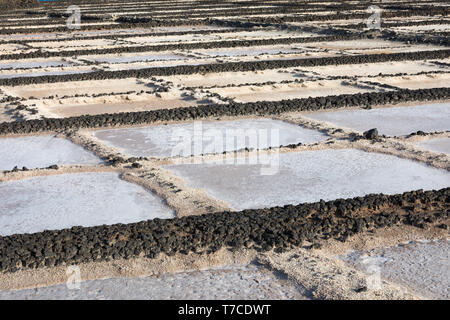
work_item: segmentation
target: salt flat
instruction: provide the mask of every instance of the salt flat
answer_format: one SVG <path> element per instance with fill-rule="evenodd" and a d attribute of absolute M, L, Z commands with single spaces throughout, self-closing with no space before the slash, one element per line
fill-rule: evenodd
<path fill-rule="evenodd" d="M 420 130 L 426 132 L 445 131 L 450 129 L 450 103 L 438 103 L 436 104 L 426 104 L 414 106 L 387 108 L 379 108 L 368 110 L 347 110 L 328 112 L 322 112 L 306 113 L 305 116 L 312 119 L 331 123 L 335 125 L 348 128 L 362 132 L 376 127 L 381 134 L 390 135 L 406 135 Z"/>
<path fill-rule="evenodd" d="M 415 143 L 413 143 L 421 148 L 432 151 L 437 152 L 443 153 L 450 154 L 450 139 L 448 138 L 439 138 L 435 139 L 431 139 L 426 141 Z"/>
<path fill-rule="evenodd" d="M 75 174 L 64 174 L 52 176 L 34 177 L 21 180 L 0 183 L 0 236 L 15 234 L 30 233 L 81 226 L 87 227 L 105 224 L 129 223 L 156 218 L 174 218 L 174 212 L 164 204 L 161 199 L 139 186 L 124 181 L 119 178 L 117 173 L 79 173 Z"/>
<path fill-rule="evenodd" d="M 57 138 L 50 135 L 44 135 L 42 136 L 16 137 L 12 138 L 0 138 L 0 170 L 11 170 L 14 166 L 32 168 L 40 168 L 55 164 L 59 165 L 80 164 L 98 164 L 102 161 L 95 156 L 81 147 L 72 143 L 68 140 L 61 138 Z"/>
<path fill-rule="evenodd" d="M 248 160 L 240 164 L 236 161 L 213 163 L 208 162 L 192 164 L 184 164 L 172 165 L 165 167 L 184 178 L 189 187 L 202 189 L 214 197 L 225 202 L 234 209 L 239 210 L 254 208 L 260 208 L 326 200 L 331 200 L 339 198 L 350 198 L 375 193 L 394 194 L 412 190 L 422 189 L 426 190 L 443 188 L 450 186 L 450 175 L 447 171 L 433 168 L 421 163 L 403 159 L 392 156 L 349 149 L 343 150 L 329 150 L 296 152 L 267 156 L 260 156 L 257 164 L 250 164 Z"/>
<path fill-rule="evenodd" d="M 374 89 L 358 87 L 353 85 L 344 84 L 342 80 L 324 80 L 322 81 L 306 81 L 302 83 L 297 83 L 255 86 L 252 85 L 248 86 L 217 88 L 210 89 L 210 91 L 218 94 L 221 96 L 231 98 L 238 102 L 274 101 L 278 101 L 290 99 L 295 99 L 313 97 L 343 94 L 354 94 L 375 91 Z"/>
<path fill-rule="evenodd" d="M 278 120 L 264 119 L 246 119 L 231 121 L 200 121 L 188 123 L 152 126 L 137 128 L 126 128 L 95 131 L 94 136 L 108 145 L 119 149 L 122 153 L 134 156 L 155 156 L 162 157 L 199 155 L 203 153 L 221 153 L 225 151 L 232 151 L 245 148 L 264 148 L 297 143 L 310 143 L 325 139 L 325 135 L 302 127 Z M 243 133 L 239 136 L 243 141 L 234 137 L 241 132 Z M 227 139 L 231 139 L 228 144 Z"/>

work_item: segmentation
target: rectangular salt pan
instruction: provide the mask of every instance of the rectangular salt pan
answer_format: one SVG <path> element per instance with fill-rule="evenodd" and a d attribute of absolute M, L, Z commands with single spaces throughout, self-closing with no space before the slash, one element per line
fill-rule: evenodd
<path fill-rule="evenodd" d="M 419 147 L 423 149 L 435 152 L 450 154 L 450 138 L 436 138 L 438 139 L 433 139 L 421 142 L 415 143 L 414 144 Z"/>
<path fill-rule="evenodd" d="M 247 48 L 237 47 L 239 48 L 216 50 L 218 49 L 210 50 L 199 50 L 195 52 L 209 56 L 227 56 L 231 57 L 240 56 L 247 56 L 266 55 L 287 54 L 296 53 L 300 53 L 303 51 L 300 49 L 295 49 L 288 47 L 267 47 L 252 49 L 254 48 Z"/>
<path fill-rule="evenodd" d="M 348 128 L 362 132 L 376 127 L 380 134 L 391 135 L 406 135 L 420 130 L 426 132 L 445 131 L 450 129 L 450 103 L 444 103 L 440 104 L 430 104 L 408 107 L 380 108 L 368 110 L 347 110 L 331 112 L 308 113 L 306 117 L 316 120 L 328 122 L 338 126 Z"/>
<path fill-rule="evenodd" d="M 115 147 L 125 154 L 135 156 L 154 156 L 165 157 L 181 155 L 182 156 L 199 155 L 203 153 L 223 153 L 223 151 L 232 151 L 245 148 L 264 148 L 297 143 L 313 143 L 325 138 L 324 134 L 282 121 L 267 119 L 247 119 L 231 121 L 198 121 L 189 123 L 154 126 L 139 128 L 130 128 L 103 130 L 94 132 L 96 137 L 110 146 Z"/>
<path fill-rule="evenodd" d="M 47 67 L 64 66 L 68 66 L 72 65 L 72 63 L 63 61 L 29 61 L 23 60 L 25 61 L 19 62 L 19 61 L 7 63 L 0 63 L 0 69 L 6 69 L 11 68 L 15 69 L 22 68 L 43 68 Z"/>
<path fill-rule="evenodd" d="M 117 173 L 78 173 L 39 177 L 35 177 L 22 180 L 6 182 L 0 182 L 0 236 L 15 234 L 30 233 L 68 228 L 75 226 L 82 226 L 87 227 L 106 224 L 131 223 L 156 218 L 174 218 L 174 212 L 164 204 L 162 200 L 140 186 L 120 180 Z"/>
<path fill-rule="evenodd" d="M 24 73 L 6 74 L 2 74 L 0 75 L 0 79 L 10 79 L 15 78 L 30 77 L 51 76 L 63 75 L 76 74 L 83 74 L 87 73 L 94 72 L 94 70 L 71 70 L 67 71 L 53 71 L 31 72 Z"/>
<path fill-rule="evenodd" d="M 185 57 L 180 55 L 168 54 L 156 54 L 152 55 L 145 55 L 123 56 L 107 56 L 90 58 L 87 56 L 83 57 L 95 61 L 105 63 L 103 62 L 112 63 L 127 63 L 143 61 L 155 61 L 162 60 L 160 61 L 176 60 L 185 59 Z"/>
<path fill-rule="evenodd" d="M 296 152 L 260 157 L 257 164 L 243 163 L 205 163 L 170 165 L 166 168 L 183 178 L 188 186 L 192 188 L 202 189 L 215 198 L 223 201 L 236 210 L 277 206 L 343 198 L 350 198 L 374 193 L 395 194 L 418 189 L 438 189 L 450 186 L 450 173 L 444 170 L 436 169 L 420 163 L 392 156 L 349 149 L 344 150 L 329 150 Z"/>
<path fill-rule="evenodd" d="M 20 169 L 24 166 L 30 169 L 47 167 L 54 164 L 61 165 L 79 164 L 88 165 L 92 165 L 99 164 L 101 161 L 95 156 L 81 147 L 65 139 L 59 138 L 52 136 L 45 135 L 43 136 L 5 138 L 0 138 L 0 170 L 10 170 L 17 165 Z"/>

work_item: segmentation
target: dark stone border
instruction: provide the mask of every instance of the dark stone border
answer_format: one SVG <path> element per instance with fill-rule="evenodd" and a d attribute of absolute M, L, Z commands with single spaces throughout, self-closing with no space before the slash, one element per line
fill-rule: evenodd
<path fill-rule="evenodd" d="M 128 112 L 112 114 L 86 115 L 75 117 L 42 119 L 0 123 L 0 135 L 15 134 L 23 134 L 52 131 L 57 132 L 70 129 L 106 127 L 121 125 L 131 125 L 151 123 L 162 121 L 176 121 L 191 120 L 211 117 L 279 114 L 284 112 L 301 111 L 309 111 L 356 106 L 364 106 L 394 104 L 412 101 L 428 101 L 450 99 L 450 88 L 434 88 L 413 90 L 403 89 L 398 91 L 380 92 L 370 92 L 366 93 L 287 100 L 277 101 L 266 101 L 247 103 L 217 104 L 194 107 L 189 107 L 136 112 Z"/>
<path fill-rule="evenodd" d="M 75 227 L 68 229 L 30 234 L 22 234 L 0 237 L 0 272 L 13 272 L 23 268 L 51 267 L 60 265 L 145 256 L 153 259 L 160 253 L 171 255 L 178 253 L 186 254 L 190 252 L 213 252 L 223 248 L 234 250 L 245 247 L 266 251 L 275 248 L 278 252 L 301 244 L 306 240 L 312 242 L 322 239 L 334 238 L 344 241 L 351 235 L 368 230 L 373 230 L 402 223 L 424 228 L 449 217 L 450 188 L 434 191 L 415 191 L 394 195 L 377 194 L 354 198 L 269 208 L 246 210 L 239 212 L 224 212 L 164 220 L 157 219 L 128 224 L 107 225 L 92 227 Z"/>

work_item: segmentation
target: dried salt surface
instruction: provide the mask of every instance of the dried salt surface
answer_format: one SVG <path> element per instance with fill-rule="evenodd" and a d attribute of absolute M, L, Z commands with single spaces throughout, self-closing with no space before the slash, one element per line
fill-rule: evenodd
<path fill-rule="evenodd" d="M 440 103 L 438 104 L 428 104 L 415 106 L 388 108 L 379 108 L 368 110 L 357 109 L 355 110 L 347 110 L 328 112 L 322 112 L 306 113 L 305 117 L 321 121 L 329 122 L 335 125 L 348 128 L 362 132 L 376 127 L 381 134 L 390 135 L 406 135 L 419 130 L 427 132 L 443 131 L 450 130 L 450 103 Z"/>
<path fill-rule="evenodd" d="M 112 56 L 104 55 L 91 57 L 89 56 L 81 56 L 81 58 L 95 61 L 105 63 L 105 62 L 110 63 L 124 63 L 144 61 L 169 60 L 176 60 L 185 59 L 186 57 L 181 55 L 171 54 L 144 54 L 146 55 L 138 54 L 132 55 L 119 55 L 121 56 L 116 55 Z"/>
<path fill-rule="evenodd" d="M 436 138 L 438 139 L 433 139 L 421 142 L 413 143 L 416 145 L 424 149 L 436 152 L 450 154 L 450 139 L 448 138 Z"/>
<path fill-rule="evenodd" d="M 244 56 L 253 55 L 251 56 L 266 54 L 272 54 L 270 55 L 279 54 L 300 53 L 304 50 L 294 48 L 289 46 L 262 46 L 254 48 L 242 47 L 238 47 L 230 49 L 226 48 L 218 49 L 213 49 L 195 50 L 196 53 L 200 53 L 209 56 L 223 56 L 227 57 Z"/>
<path fill-rule="evenodd" d="M 339 198 L 350 198 L 374 193 L 395 194 L 407 191 L 421 189 L 427 190 L 444 188 L 450 186 L 450 172 L 430 167 L 424 164 L 388 155 L 367 152 L 351 149 L 343 150 L 326 150 L 285 153 L 259 157 L 258 164 L 249 164 L 250 158 L 240 164 L 237 160 L 209 162 L 190 164 L 178 164 L 165 167 L 184 179 L 187 186 L 194 188 L 203 189 L 212 196 L 227 203 L 232 208 L 238 210 L 253 208 L 260 208 L 325 200 L 331 200 Z"/>
<path fill-rule="evenodd" d="M 352 94 L 376 91 L 372 88 L 358 87 L 353 85 L 347 84 L 343 81 L 339 80 L 324 80 L 322 81 L 310 81 L 302 83 L 267 85 L 255 86 L 251 85 L 232 88 L 214 88 L 209 90 L 224 97 L 233 98 L 236 102 L 240 102 L 277 101 L 288 99 L 293 99 L 324 96 L 331 95 Z"/>
<path fill-rule="evenodd" d="M 295 68 L 288 68 L 290 69 L 266 70 L 257 71 L 237 72 L 206 73 L 204 74 L 193 74 L 188 77 L 184 75 L 179 75 L 160 77 L 162 79 L 166 81 L 170 81 L 176 84 L 187 87 L 210 86 L 215 86 L 238 85 L 248 83 L 266 83 L 268 80 L 276 82 L 287 81 L 291 81 L 302 78 L 307 78 L 294 71 Z"/>
<path fill-rule="evenodd" d="M 90 69 L 88 70 L 78 70 L 56 71 L 47 71 L 35 72 L 17 73 L 18 72 L 7 74 L 0 74 L 0 79 L 7 79 L 25 77 L 33 77 L 50 76 L 63 75 L 76 74 L 80 74 L 89 73 L 94 71 L 96 70 Z"/>
<path fill-rule="evenodd" d="M 398 246 L 372 250 L 366 252 L 356 251 L 352 251 L 341 257 L 345 261 L 351 265 L 373 274 L 374 270 L 379 270 L 381 277 L 405 287 L 420 297 L 428 299 L 450 299 L 450 241 L 441 240 L 431 241 L 425 241 L 409 242 Z"/>
<path fill-rule="evenodd" d="M 120 180 L 117 173 L 106 172 L 108 173 L 83 173 L 36 177 L 20 180 L 0 183 L 0 236 L 15 234 L 30 233 L 67 228 L 80 225 L 86 227 L 105 224 L 130 223 L 156 218 L 173 218 L 175 213 L 160 200 L 150 192 L 139 186 Z"/>
<path fill-rule="evenodd" d="M 328 50 L 338 50 L 352 54 L 363 54 L 384 53 L 407 52 L 417 51 L 434 50 L 442 50 L 444 47 L 422 44 L 410 45 L 379 39 L 368 39 L 364 40 L 359 40 L 337 41 L 310 43 L 304 47 L 310 48 L 314 48 Z"/>
<path fill-rule="evenodd" d="M 372 80 L 384 84 L 392 85 L 400 88 L 407 89 L 423 89 L 432 88 L 447 87 L 450 80 L 450 74 L 436 74 L 434 75 L 431 74 L 427 75 L 416 75 L 412 76 L 390 77 L 383 77 L 371 79 Z"/>
<path fill-rule="evenodd" d="M 131 278 L 116 278 L 84 281 L 80 283 L 80 290 L 71 290 L 64 284 L 54 286 L 13 291 L 0 291 L 0 300 L 20 299 L 33 300 L 49 299 L 56 300 L 65 299 L 69 300 L 88 299 L 103 299 L 108 300 L 125 299 L 129 300 L 140 299 L 153 299 L 157 300 L 168 299 L 196 300 L 215 299 L 237 299 L 241 300 L 248 299 L 275 299 L 280 300 L 307 299 L 300 292 L 298 286 L 278 275 L 253 265 L 245 266 L 227 266 L 198 271 L 188 271 L 149 277 Z"/>
<path fill-rule="evenodd" d="M 306 67 L 301 69 L 303 70 L 317 73 L 323 76 L 358 76 L 363 77 L 380 75 L 380 73 L 385 74 L 411 73 L 439 71 L 445 69 L 444 67 L 423 61 L 407 61 L 405 62 L 399 61 L 389 62 L 363 64 L 341 65 Z M 377 80 L 372 80 L 373 81 L 379 81 Z"/>
<path fill-rule="evenodd" d="M 0 69 L 6 69 L 11 68 L 15 69 L 22 68 L 43 68 L 47 67 L 64 66 L 70 66 L 73 64 L 71 63 L 66 61 L 58 60 L 47 60 L 41 59 L 43 60 L 33 60 L 13 61 L 4 63 L 0 63 Z"/>
<path fill-rule="evenodd" d="M 407 47 L 407 45 L 380 39 L 361 39 L 357 40 L 332 41 L 323 42 L 309 43 L 305 46 L 309 48 L 332 49 L 342 50 L 357 49 L 361 50 L 370 49 L 384 48 L 395 47 Z"/>
<path fill-rule="evenodd" d="M 283 121 L 268 119 L 245 119 L 230 121 L 201 121 L 186 123 L 143 127 L 139 128 L 126 128 L 95 131 L 93 135 L 108 145 L 119 149 L 122 153 L 134 156 L 152 156 L 165 157 L 181 155 L 182 156 L 199 155 L 203 153 L 221 153 L 225 151 L 232 151 L 244 148 L 255 148 L 276 147 L 296 143 L 310 143 L 325 139 L 325 135 L 318 132 L 300 127 Z M 234 137 L 232 130 L 242 130 L 244 140 L 240 143 Z M 258 129 L 267 134 L 267 140 L 260 135 Z M 257 140 L 253 141 L 250 137 L 253 132 Z M 195 142 L 195 137 L 199 134 L 199 143 Z M 227 143 L 228 138 L 233 139 L 231 143 Z M 279 133 L 279 139 L 275 136 Z M 218 143 L 217 148 L 214 143 Z"/>
<path fill-rule="evenodd" d="M 47 116 L 52 117 L 68 117 L 86 115 L 86 114 L 93 115 L 107 113 L 132 112 L 162 109 L 168 109 L 182 107 L 196 106 L 199 103 L 194 99 L 190 100 L 175 97 L 171 97 L 168 94 L 168 97 L 159 98 L 155 96 L 146 96 L 146 100 L 131 101 L 124 99 L 120 99 L 116 102 L 112 102 L 99 98 L 97 103 L 93 103 L 89 104 L 85 103 L 75 104 L 59 105 L 55 103 L 53 105 L 43 106 L 40 108 L 41 114 L 47 113 Z"/>
<path fill-rule="evenodd" d="M 11 170 L 14 166 L 32 168 L 40 168 L 55 164 L 62 165 L 67 164 L 98 164 L 102 161 L 91 153 L 80 146 L 74 144 L 68 140 L 47 135 L 41 136 L 20 137 L 6 138 L 0 138 L 0 170 Z"/>
<path fill-rule="evenodd" d="M 166 44 L 176 42 L 184 42 L 182 43 L 197 42 L 222 41 L 231 40 L 249 40 L 256 39 L 279 38 L 291 37 L 293 34 L 285 31 L 271 30 L 264 29 L 266 30 L 248 31 L 244 31 L 225 33 L 198 34 L 170 35 L 163 36 L 133 37 L 129 37 L 125 40 L 138 44 Z M 318 35 L 310 33 L 302 33 L 301 37 L 313 37 Z"/>
<path fill-rule="evenodd" d="M 55 83 L 35 84 L 10 87 L 6 87 L 4 91 L 11 95 L 15 95 L 30 99 L 30 97 L 41 98 L 51 96 L 60 96 L 80 94 L 86 94 L 91 95 L 103 93 L 114 93 L 130 91 L 134 90 L 135 91 L 147 90 L 153 86 L 146 81 L 142 81 L 135 78 L 126 78 L 122 79 L 111 79 L 103 80 L 81 81 L 76 81 Z"/>
<path fill-rule="evenodd" d="M 411 32 L 422 32 L 437 31 L 444 32 L 449 30 L 449 26 L 448 24 L 444 24 L 440 25 L 441 24 L 437 24 L 435 25 L 409 26 L 395 27 L 391 29 L 395 31 L 406 32 L 410 33 Z"/>

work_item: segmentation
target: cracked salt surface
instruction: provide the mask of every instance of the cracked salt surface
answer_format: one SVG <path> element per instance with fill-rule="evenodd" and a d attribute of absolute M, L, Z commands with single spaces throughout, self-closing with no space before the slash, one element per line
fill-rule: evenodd
<path fill-rule="evenodd" d="M 180 155 L 184 156 L 197 155 L 204 153 L 221 153 L 225 151 L 232 151 L 247 147 L 252 148 L 264 148 L 269 146 L 274 147 L 296 143 L 310 143 L 326 139 L 324 134 L 282 121 L 267 119 L 259 119 L 249 120 L 242 120 L 213 122 L 201 121 L 179 124 L 152 126 L 141 128 L 127 128 L 96 131 L 93 135 L 110 146 L 118 148 L 122 153 L 134 156 L 153 156 L 166 157 Z M 227 138 L 233 138 L 231 131 L 226 130 L 242 130 L 255 133 L 258 138 L 255 142 L 247 137 L 241 144 L 235 140 L 227 145 Z M 194 146 L 194 135 L 200 140 Z M 276 138 L 276 133 L 270 130 L 276 130 L 279 134 L 279 139 Z M 264 138 L 263 133 L 267 133 L 267 138 Z M 260 136 L 258 130 L 263 130 Z"/>
<path fill-rule="evenodd" d="M 321 112 L 304 114 L 307 117 L 316 120 L 329 122 L 336 125 L 356 130 L 362 132 L 376 127 L 381 134 L 390 135 L 406 135 L 420 130 L 426 132 L 430 132 L 450 130 L 450 103 L 443 103 L 439 104 L 428 104 L 408 107 L 380 108 L 368 110 L 347 110 L 332 112 Z"/>
<path fill-rule="evenodd" d="M 379 271 L 380 276 L 404 287 L 423 298 L 432 299 L 450 299 L 450 241 L 440 240 L 428 241 L 411 242 L 403 244 L 397 247 L 391 247 L 373 250 L 365 252 L 357 251 L 352 251 L 340 258 L 355 267 L 361 270 L 372 274 Z"/>
<path fill-rule="evenodd" d="M 350 198 L 375 193 L 393 194 L 420 189 L 428 190 L 445 188 L 450 186 L 450 175 L 447 171 L 430 167 L 424 164 L 400 158 L 394 156 L 349 149 L 343 150 L 328 150 L 295 152 L 259 157 L 258 164 L 249 164 L 248 158 L 244 164 L 239 164 L 234 159 L 230 159 L 231 164 L 224 161 L 171 165 L 164 167 L 183 178 L 189 187 L 203 189 L 215 198 L 223 201 L 236 210 L 277 206 L 343 198 Z"/>
<path fill-rule="evenodd" d="M 76 174 L 64 174 L 52 176 L 34 177 L 16 181 L 0 182 L 0 236 L 15 234 L 30 233 L 81 226 L 87 227 L 105 224 L 130 223 L 156 218 L 174 218 L 174 212 L 164 204 L 162 200 L 150 192 L 139 186 L 124 181 L 119 178 L 117 173 L 78 173 Z"/>
<path fill-rule="evenodd" d="M 421 142 L 413 143 L 417 146 L 421 148 L 435 152 L 450 154 L 450 138 L 436 138 L 438 139 L 433 139 Z"/>
<path fill-rule="evenodd" d="M 5 138 L 0 138 L 0 170 L 11 170 L 14 166 L 32 168 L 38 168 L 47 167 L 54 164 L 61 165 L 78 164 L 93 165 L 101 163 L 100 159 L 95 156 L 81 147 L 65 139 L 47 135 L 42 136 L 23 137 Z"/>
<path fill-rule="evenodd" d="M 65 284 L 55 286 L 13 291 L 0 291 L 0 300 L 19 299 L 33 300 L 48 299 L 58 300 L 63 299 L 73 300 L 82 299 L 126 299 L 130 300 L 137 299 L 166 299 L 199 300 L 219 299 L 223 300 L 236 299 L 290 299 L 307 299 L 300 292 L 298 286 L 288 280 L 282 278 L 271 272 L 252 265 L 246 266 L 228 266 L 198 271 L 191 271 L 167 274 L 160 276 L 133 278 L 118 278 L 82 281 L 79 290 L 74 289 L 70 290 Z"/>

